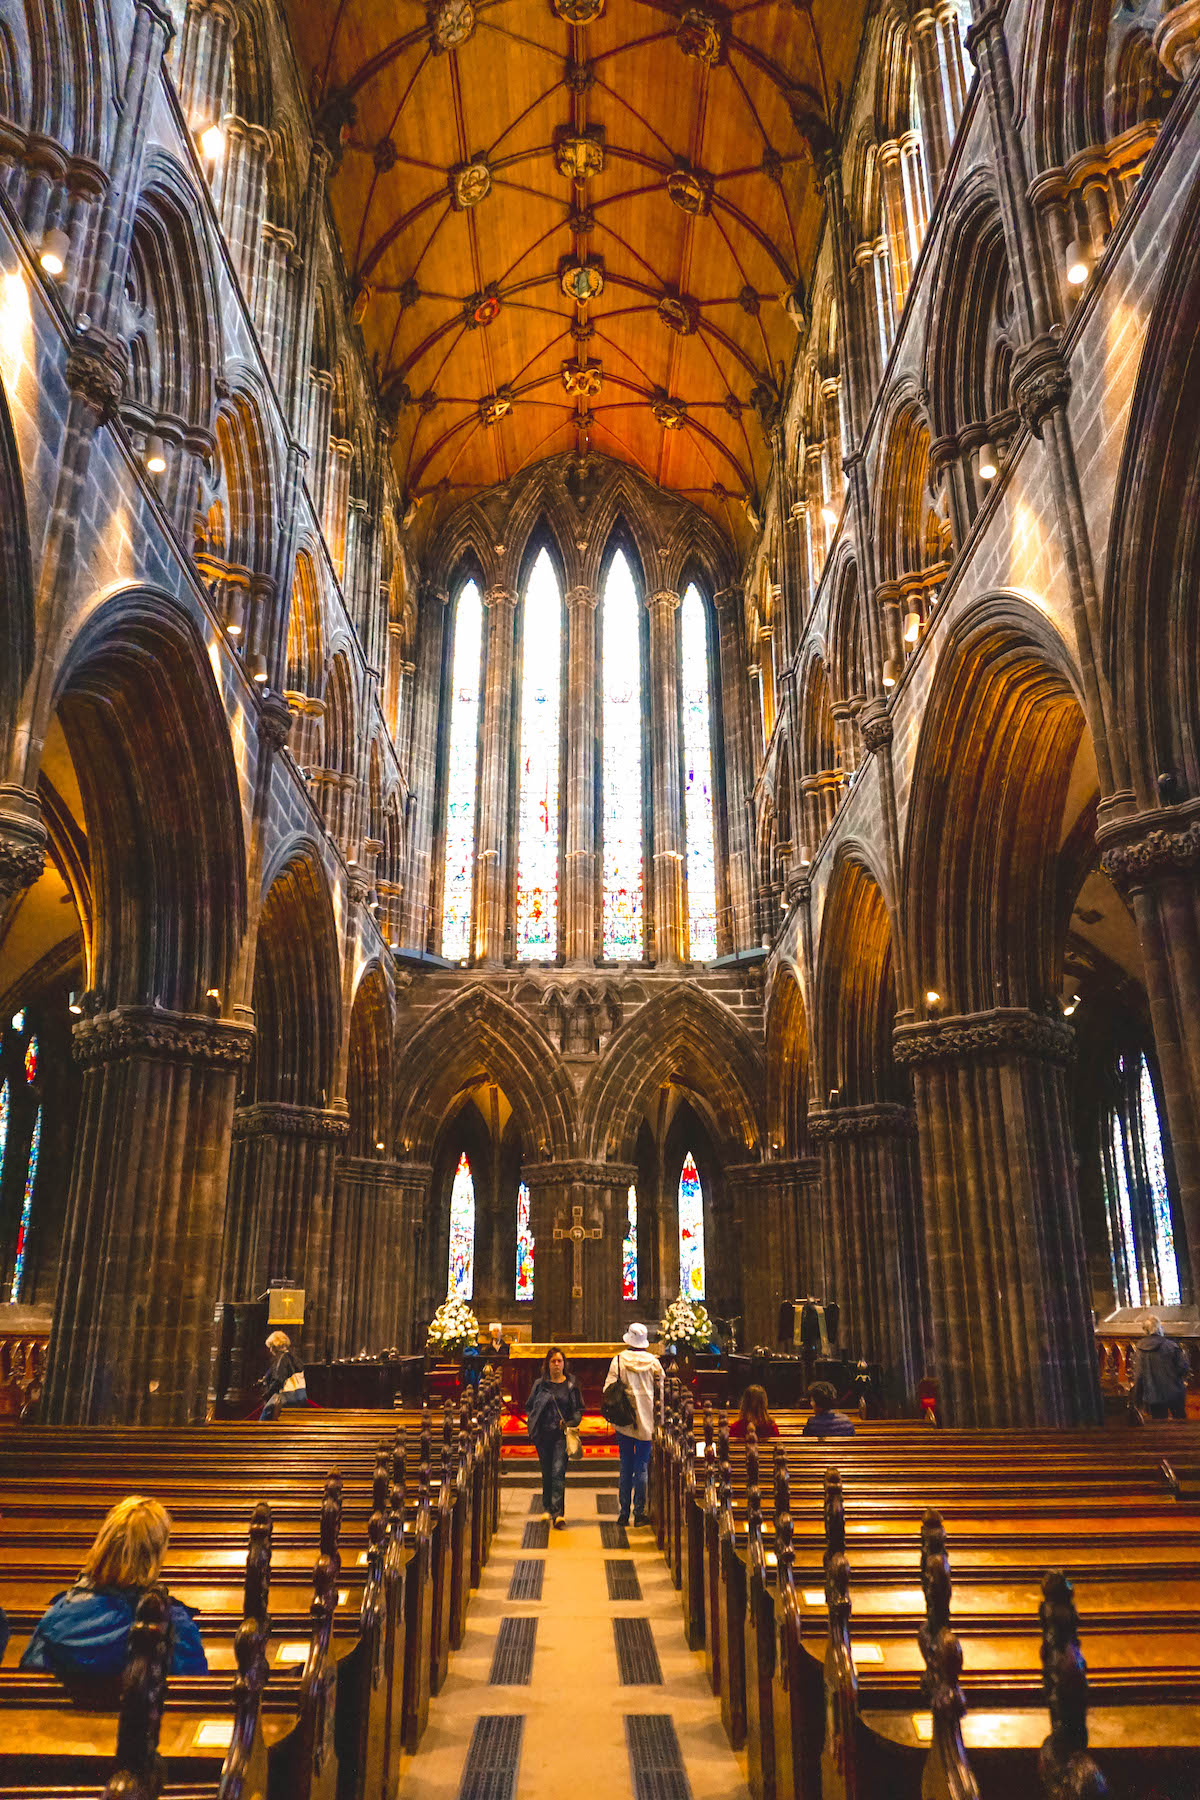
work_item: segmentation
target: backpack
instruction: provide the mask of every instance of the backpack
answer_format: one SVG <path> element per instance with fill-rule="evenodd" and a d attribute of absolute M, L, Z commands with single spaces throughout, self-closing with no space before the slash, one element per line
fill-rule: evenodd
<path fill-rule="evenodd" d="M 637 1416 L 631 1393 L 620 1373 L 620 1357 L 618 1352 L 616 1377 L 604 1389 L 601 1402 L 601 1414 L 608 1423 L 618 1428 L 628 1428 L 635 1425 Z"/>

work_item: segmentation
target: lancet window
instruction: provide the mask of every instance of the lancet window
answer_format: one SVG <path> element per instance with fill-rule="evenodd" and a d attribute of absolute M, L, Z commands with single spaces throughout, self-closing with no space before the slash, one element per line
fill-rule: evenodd
<path fill-rule="evenodd" d="M 704 1201 L 700 1175 L 692 1153 L 688 1151 L 684 1159 L 679 1183 L 678 1203 L 680 1269 L 680 1292 L 689 1299 L 702 1301 L 705 1297 Z"/>
<path fill-rule="evenodd" d="M 460 1156 L 452 1187 L 450 1215 L 447 1295 L 469 1301 L 473 1298 L 473 1285 L 476 1209 L 474 1184 L 468 1158 L 464 1151 Z"/>
<path fill-rule="evenodd" d="M 517 912 L 517 955 L 520 960 L 552 960 L 557 953 L 558 927 L 559 795 L 562 601 L 559 581 L 549 554 L 544 548 L 538 555 L 529 578 L 524 601 L 521 708 L 520 787 L 518 830 Z"/>
<path fill-rule="evenodd" d="M 3 1043 L 3 1068 L 0 1072 L 0 1201 L 7 1194 L 18 1202 L 12 1271 L 7 1287 L 7 1299 L 14 1304 L 21 1298 L 37 1182 L 43 1113 L 41 1098 L 41 1047 L 36 1033 L 31 1032 L 24 1008 L 12 1016 L 11 1029 Z"/>
<path fill-rule="evenodd" d="M 609 565 L 602 599 L 603 749 L 603 956 L 613 960 L 639 960 L 644 954 L 642 738 L 643 707 L 639 602 L 626 554 L 618 548 Z"/>
<path fill-rule="evenodd" d="M 1180 1289 L 1170 1197 L 1158 1108 L 1151 1073 L 1145 1056 L 1119 1058 L 1116 1096 L 1105 1121 L 1102 1155 L 1106 1209 L 1115 1295 L 1120 1305 L 1179 1305 Z"/>
<path fill-rule="evenodd" d="M 534 1295 L 535 1242 L 530 1226 L 530 1192 L 526 1182 L 521 1182 L 518 1189 L 516 1216 L 516 1264 L 515 1299 L 519 1302 L 532 1302 Z"/>
<path fill-rule="evenodd" d="M 687 890 L 690 954 L 692 961 L 710 961 L 717 956 L 716 903 L 715 822 L 713 791 L 712 725 L 707 621 L 704 602 L 694 583 L 688 585 L 681 604 L 681 676 L 685 770 L 685 820 L 687 863 Z"/>
<path fill-rule="evenodd" d="M 455 613 L 447 784 L 445 865 L 443 893 L 442 954 L 457 961 L 470 955 L 476 831 L 476 792 L 479 724 L 482 627 L 482 601 L 477 582 L 468 579 L 459 593 Z"/>
<path fill-rule="evenodd" d="M 622 1299 L 627 1300 L 638 1300 L 638 1214 L 636 1185 L 630 1185 L 628 1191 L 626 1232 L 623 1241 L 622 1282 Z"/>

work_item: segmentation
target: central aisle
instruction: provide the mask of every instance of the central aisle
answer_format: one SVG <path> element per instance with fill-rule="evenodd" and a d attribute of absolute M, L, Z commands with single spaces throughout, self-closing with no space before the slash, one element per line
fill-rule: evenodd
<path fill-rule="evenodd" d="M 649 1527 L 621 1532 L 615 1521 L 616 1490 L 569 1485 L 567 1530 L 556 1532 L 543 1525 L 530 1488 L 504 1484 L 500 1525 L 480 1589 L 471 1599 L 464 1645 L 451 1659 L 446 1687 L 431 1705 L 427 1733 L 401 1784 L 401 1800 L 568 1800 L 583 1791 L 623 1800 L 749 1800 L 744 1758 L 731 1752 L 705 1672 L 703 1655 L 686 1649 L 679 1602 Z M 540 1598 L 516 1598 L 540 1584 Z M 528 1541 L 549 1537 L 544 1549 Z M 636 1780 L 631 1754 L 643 1773 Z"/>

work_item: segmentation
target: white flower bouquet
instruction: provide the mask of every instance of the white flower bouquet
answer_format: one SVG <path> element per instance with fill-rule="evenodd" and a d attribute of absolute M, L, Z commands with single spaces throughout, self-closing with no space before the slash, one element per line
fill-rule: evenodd
<path fill-rule="evenodd" d="M 673 1347 L 685 1346 L 695 1350 L 707 1350 L 714 1338 L 713 1325 L 704 1305 L 681 1294 L 669 1307 L 660 1327 L 662 1340 Z"/>
<path fill-rule="evenodd" d="M 428 1328 L 426 1350 L 449 1359 L 461 1355 L 464 1346 L 477 1340 L 479 1329 L 477 1318 L 463 1299 L 456 1295 L 450 1295 L 437 1310 Z"/>

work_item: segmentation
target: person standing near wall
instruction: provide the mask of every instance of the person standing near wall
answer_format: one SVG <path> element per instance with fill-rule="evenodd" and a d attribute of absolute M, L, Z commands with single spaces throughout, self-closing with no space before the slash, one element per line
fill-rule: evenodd
<path fill-rule="evenodd" d="M 630 1325 L 622 1340 L 630 1349 L 613 1357 L 605 1382 L 605 1387 L 620 1379 L 628 1389 L 635 1415 L 633 1424 L 616 1426 L 620 1459 L 619 1498 L 619 1523 L 628 1525 L 632 1503 L 634 1524 L 647 1524 L 647 1487 L 651 1443 L 655 1421 L 664 1386 L 664 1375 L 660 1360 L 649 1352 L 647 1327 L 643 1324 Z"/>

